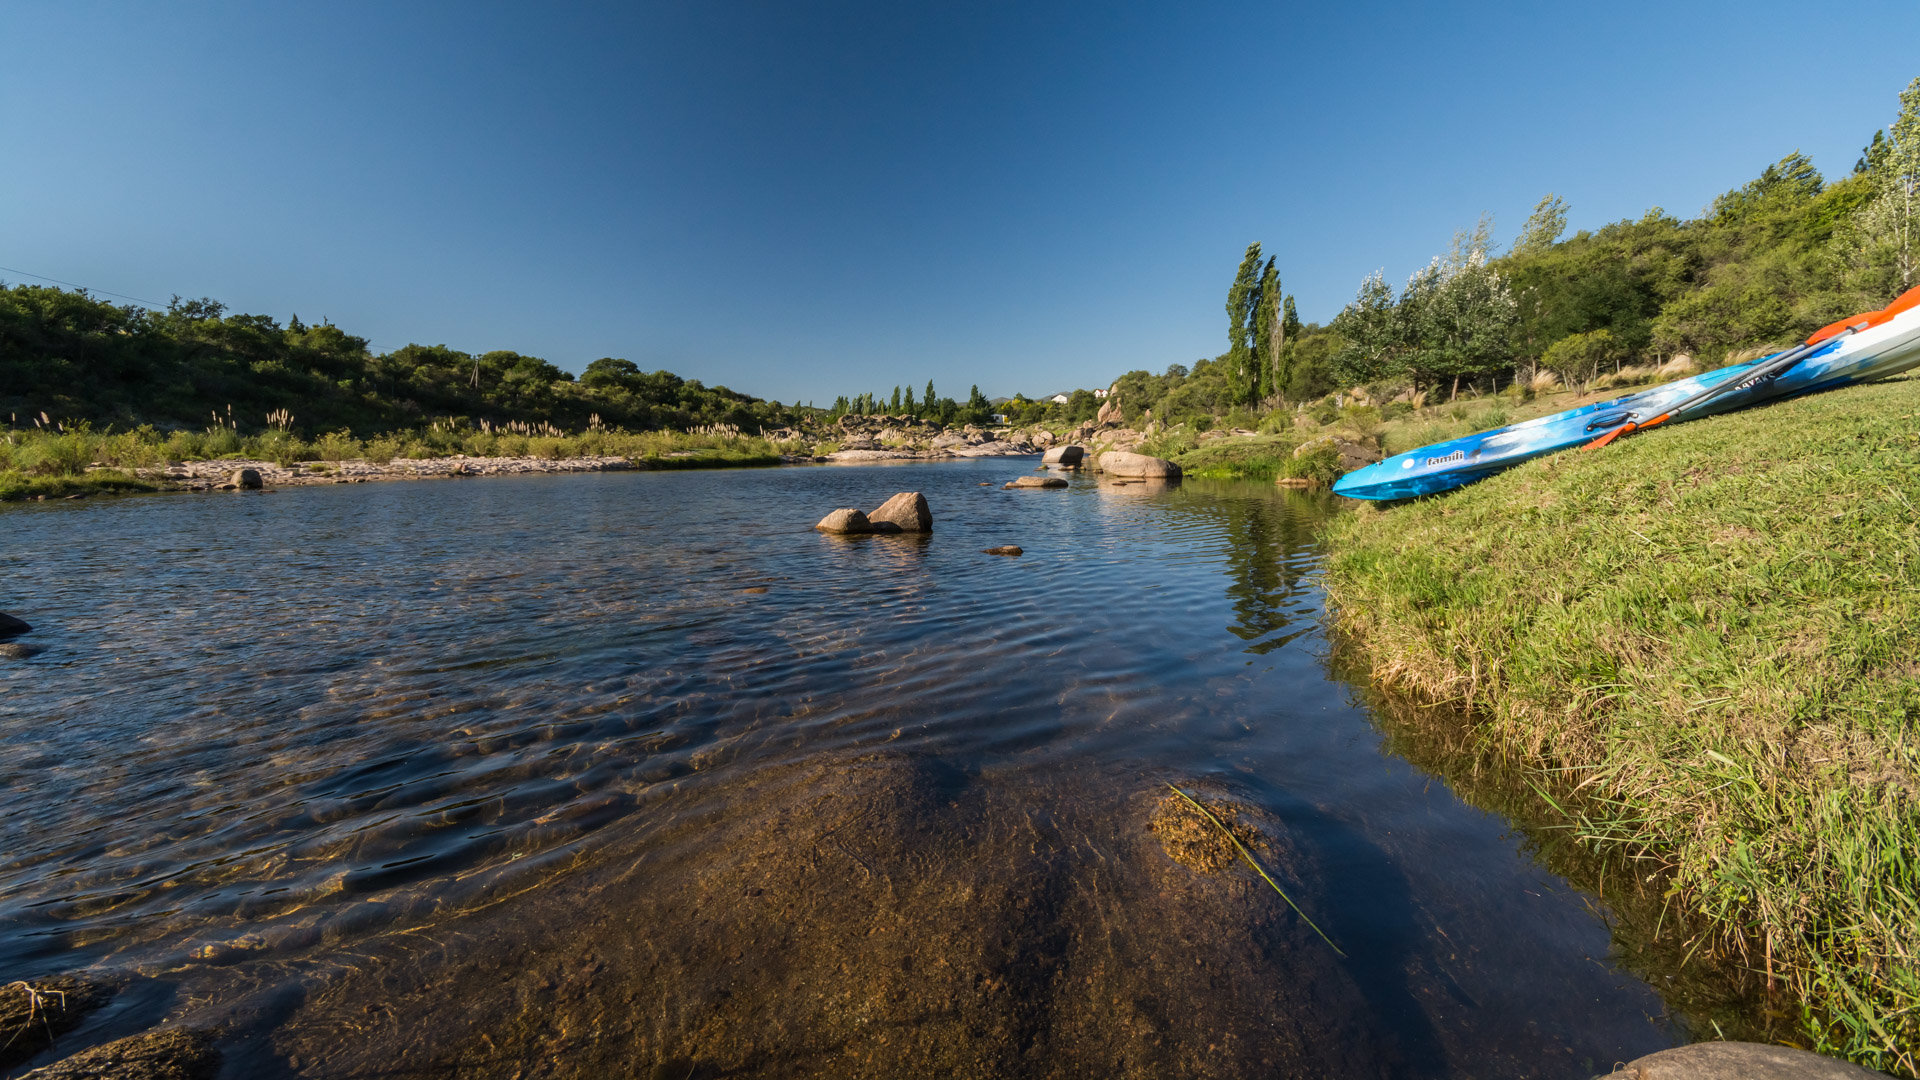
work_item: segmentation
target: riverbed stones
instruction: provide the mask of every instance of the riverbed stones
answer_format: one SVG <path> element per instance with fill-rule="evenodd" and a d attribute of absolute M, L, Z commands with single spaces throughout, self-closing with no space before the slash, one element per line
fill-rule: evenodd
<path fill-rule="evenodd" d="M 0 611 L 0 638 L 9 637 L 30 632 L 33 628 L 22 620 Z"/>
<path fill-rule="evenodd" d="M 1098 463 L 1100 470 L 1110 475 L 1122 477 L 1178 480 L 1182 474 L 1180 467 L 1167 459 L 1126 451 L 1108 451 L 1100 456 Z"/>
<path fill-rule="evenodd" d="M 1070 444 L 1052 448 L 1046 451 L 1042 459 L 1043 464 L 1071 467 L 1077 467 L 1082 463 L 1085 453 L 1084 446 Z"/>
<path fill-rule="evenodd" d="M 261 490 L 264 486 L 260 472 L 253 468 L 243 468 L 234 470 L 229 476 L 227 483 L 239 490 Z"/>
<path fill-rule="evenodd" d="M 891 523 L 903 532 L 931 533 L 933 527 L 932 516 L 927 501 L 920 492 L 900 492 L 892 496 L 878 508 L 867 515 L 870 522 L 877 526 L 882 523 Z"/>
<path fill-rule="evenodd" d="M 1849 1063 L 1785 1046 L 1735 1042 L 1703 1042 L 1646 1055 L 1620 1067 L 1606 1076 L 1636 1080 L 1867 1080 L 1884 1076 Z"/>
<path fill-rule="evenodd" d="M 985 554 L 1001 556 L 1019 556 L 1023 554 L 1023 549 L 1016 545 L 1002 545 L 982 550 Z"/>
<path fill-rule="evenodd" d="M 1031 489 L 1064 488 L 1069 487 L 1068 480 L 1059 477 L 1023 476 L 1003 485 L 1003 489 Z"/>
<path fill-rule="evenodd" d="M 856 508 L 838 508 L 831 512 L 814 527 L 818 531 L 835 535 L 869 534 L 876 531 L 865 512 Z"/>

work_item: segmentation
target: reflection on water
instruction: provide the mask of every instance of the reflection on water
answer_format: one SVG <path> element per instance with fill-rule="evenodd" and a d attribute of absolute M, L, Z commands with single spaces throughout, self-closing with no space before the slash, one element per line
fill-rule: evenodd
<path fill-rule="evenodd" d="M 1068 491 L 1001 491 L 1024 463 L 980 463 L 455 481 L 5 509 L 0 606 L 28 615 L 48 653 L 0 670 L 1 979 L 85 969 L 167 992 L 147 1013 L 227 1024 L 230 1060 L 256 1075 L 899 1075 L 930 1070 L 999 1075 L 1584 1075 L 1675 1040 L 1653 994 L 1608 961 L 1608 929 L 1583 897 L 1529 859 L 1505 826 L 1393 754 L 1325 664 L 1312 534 L 1323 503 L 1261 484 L 1109 485 L 1081 476 Z M 1260 827 L 1262 858 L 1347 955 L 1336 956 L 1249 873 L 1201 876 L 1169 860 L 1145 825 L 1168 779 L 1236 801 Z M 807 528 L 825 509 L 921 489 L 937 515 L 933 537 L 822 537 Z M 1026 549 L 1018 560 L 980 554 L 1006 542 Z"/>

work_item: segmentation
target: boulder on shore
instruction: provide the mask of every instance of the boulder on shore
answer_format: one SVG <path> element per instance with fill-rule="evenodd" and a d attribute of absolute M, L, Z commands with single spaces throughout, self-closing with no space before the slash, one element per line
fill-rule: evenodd
<path fill-rule="evenodd" d="M 818 531 L 838 535 L 869 534 L 875 531 L 866 514 L 857 508 L 840 508 L 832 511 L 814 527 Z"/>
<path fill-rule="evenodd" d="M 1644 1080 L 1866 1080 L 1884 1075 L 1840 1060 L 1785 1046 L 1735 1042 L 1703 1042 L 1646 1055 L 1622 1066 L 1606 1076 Z"/>
<path fill-rule="evenodd" d="M 227 482 L 238 490 L 260 490 L 264 487 L 261 475 L 255 468 L 243 468 L 232 471 Z"/>
<path fill-rule="evenodd" d="M 892 496 L 878 508 L 867 515 L 869 521 L 875 525 L 885 522 L 897 526 L 900 532 L 932 532 L 932 518 L 929 506 L 923 495 L 918 492 L 900 492 Z"/>
<path fill-rule="evenodd" d="M 1059 477 L 1022 476 L 1004 485 L 1002 489 L 1022 489 L 1065 488 L 1069 486 L 1068 481 Z"/>
<path fill-rule="evenodd" d="M 0 612 L 0 637 L 7 637 L 29 632 L 33 629 L 29 624 L 4 612 Z"/>
<path fill-rule="evenodd" d="M 1137 478 L 1155 478 L 1176 480 L 1183 476 L 1180 467 L 1169 460 L 1126 451 L 1110 451 L 1100 456 L 1098 464 L 1101 471 L 1115 476 Z"/>
<path fill-rule="evenodd" d="M 1326 434 L 1302 444 L 1293 453 L 1294 458 L 1302 458 L 1325 449 L 1332 449 L 1337 456 L 1340 470 L 1346 472 L 1379 462 L 1383 456 L 1379 447 L 1370 440 L 1358 441 L 1331 434 Z"/>
<path fill-rule="evenodd" d="M 1043 464 L 1055 464 L 1072 467 L 1080 465 L 1084 457 L 1085 452 L 1083 446 L 1070 444 L 1049 449 L 1043 456 Z"/>

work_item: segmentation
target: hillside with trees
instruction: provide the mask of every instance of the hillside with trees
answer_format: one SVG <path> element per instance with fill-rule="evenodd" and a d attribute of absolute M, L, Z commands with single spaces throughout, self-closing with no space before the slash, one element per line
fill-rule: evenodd
<path fill-rule="evenodd" d="M 1555 194 L 1542 199 L 1505 253 L 1496 251 L 1490 219 L 1484 218 L 1395 290 L 1378 272 L 1361 283 L 1354 299 L 1328 325 L 1300 324 L 1274 261 L 1250 245 L 1227 290 L 1228 342 L 1223 353 L 1157 374 L 1133 370 L 1115 383 L 1128 421 L 1141 423 L 1148 411 L 1164 424 L 1272 428 L 1283 412 L 1346 388 L 1365 387 L 1376 401 L 1407 392 L 1443 397 L 1528 384 L 1542 371 L 1575 385 L 1623 367 L 1659 365 L 1683 356 L 1701 367 L 1718 366 L 1740 352 L 1782 347 L 1837 319 L 1881 306 L 1920 280 L 1920 78 L 1900 94 L 1897 120 L 1873 136 L 1849 174 L 1831 181 L 1797 150 L 1717 198 L 1694 219 L 1680 219 L 1655 206 L 1640 217 L 1566 235 L 1569 206 Z"/>
<path fill-rule="evenodd" d="M 365 340 L 328 323 L 306 324 L 295 315 L 284 324 L 267 315 L 229 314 L 218 301 L 174 299 L 164 310 L 110 304 L 80 291 L 21 284 L 0 289 L 0 410 L 20 423 L 44 413 L 54 422 L 88 421 L 97 426 L 203 427 L 213 422 L 246 430 L 266 428 L 268 415 L 284 409 L 300 427 L 313 432 L 348 431 L 362 436 L 447 422 L 548 425 L 577 432 L 595 423 L 641 431 L 727 424 L 748 431 L 794 422 L 798 410 L 662 371 L 646 373 L 628 359 L 602 358 L 588 365 L 579 378 L 540 358 L 503 350 L 472 354 L 440 345 L 411 345 L 376 355 Z"/>

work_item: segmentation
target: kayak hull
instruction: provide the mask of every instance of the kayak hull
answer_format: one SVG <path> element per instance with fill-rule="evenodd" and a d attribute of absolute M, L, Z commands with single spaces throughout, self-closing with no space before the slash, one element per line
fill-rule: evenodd
<path fill-rule="evenodd" d="M 1614 399 L 1408 451 L 1342 476 L 1332 489 L 1336 494 L 1355 499 L 1390 500 L 1412 498 L 1458 488 L 1534 458 L 1584 444 L 1629 421 L 1646 422 L 1704 390 L 1736 382 L 1775 357 L 1771 355 Z M 1721 413 L 1772 400 L 1883 378 L 1920 365 L 1920 308 L 1865 331 L 1833 339 L 1780 374 L 1729 391 L 1667 422 Z"/>

